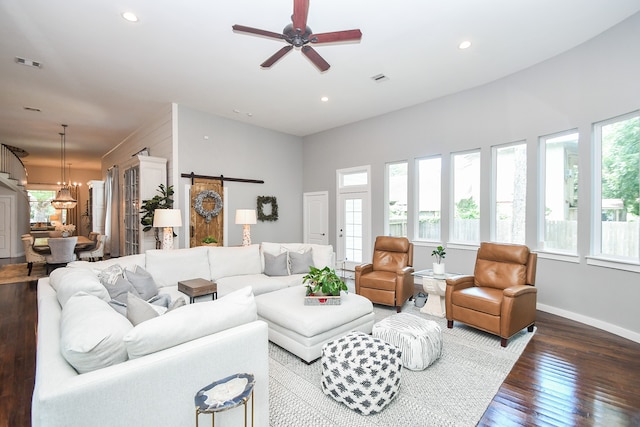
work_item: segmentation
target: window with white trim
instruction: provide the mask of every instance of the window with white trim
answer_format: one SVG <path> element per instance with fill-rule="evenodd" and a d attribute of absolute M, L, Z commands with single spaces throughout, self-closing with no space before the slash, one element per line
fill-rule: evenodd
<path fill-rule="evenodd" d="M 594 158 L 596 167 L 594 171 L 594 196 L 593 200 L 594 238 L 592 245 L 593 255 L 637 263 L 640 261 L 639 199 L 640 195 L 640 111 L 631 113 L 594 124 Z"/>
<path fill-rule="evenodd" d="M 440 242 L 441 236 L 441 156 L 416 159 L 417 181 L 417 212 L 416 219 L 417 223 L 416 232 L 417 240 Z"/>
<path fill-rule="evenodd" d="M 456 153 L 452 153 L 452 188 L 453 194 L 452 201 L 453 205 L 451 210 L 452 214 L 452 221 L 451 240 L 455 242 L 464 243 L 480 243 L 480 189 L 481 167 L 481 155 L 479 150 L 466 152 Z"/>
<path fill-rule="evenodd" d="M 492 147 L 493 171 L 493 190 L 492 194 L 493 204 L 491 213 L 493 221 L 492 237 L 495 242 L 524 244 L 526 231 L 526 199 L 527 167 L 526 142 L 520 142 L 516 143 Z"/>
<path fill-rule="evenodd" d="M 540 158 L 540 191 L 538 216 L 540 225 L 538 231 L 540 245 L 539 249 L 552 252 L 577 254 L 578 228 L 578 151 L 579 135 L 576 130 L 568 131 L 545 136 L 539 138 Z"/>
<path fill-rule="evenodd" d="M 386 204 L 386 234 L 390 236 L 399 237 L 407 237 L 407 212 L 408 190 L 408 164 L 405 160 L 404 162 L 388 163 L 386 165 Z"/>

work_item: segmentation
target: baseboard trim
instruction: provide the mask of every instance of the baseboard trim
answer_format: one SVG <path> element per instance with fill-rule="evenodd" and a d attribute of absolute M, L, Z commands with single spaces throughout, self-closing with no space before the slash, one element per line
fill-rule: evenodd
<path fill-rule="evenodd" d="M 640 333 L 628 330 L 616 325 L 583 315 L 548 305 L 537 303 L 537 309 L 539 310 L 560 316 L 572 320 L 591 326 L 595 327 L 633 341 L 639 343 L 640 343 Z"/>

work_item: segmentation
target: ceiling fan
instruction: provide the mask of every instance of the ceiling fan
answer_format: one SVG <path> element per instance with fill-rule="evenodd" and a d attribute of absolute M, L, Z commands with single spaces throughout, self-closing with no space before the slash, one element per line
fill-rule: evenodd
<path fill-rule="evenodd" d="M 327 70 L 331 67 L 308 43 L 317 44 L 339 42 L 359 41 L 363 35 L 359 29 L 314 34 L 311 29 L 307 26 L 307 19 L 309 7 L 309 0 L 294 0 L 292 20 L 292 24 L 288 24 L 283 30 L 282 34 L 240 25 L 233 25 L 233 30 L 239 32 L 252 34 L 280 40 L 286 41 L 289 45 L 282 48 L 260 65 L 261 67 L 266 68 L 270 67 L 294 48 L 301 48 L 303 54 L 322 72 Z"/>

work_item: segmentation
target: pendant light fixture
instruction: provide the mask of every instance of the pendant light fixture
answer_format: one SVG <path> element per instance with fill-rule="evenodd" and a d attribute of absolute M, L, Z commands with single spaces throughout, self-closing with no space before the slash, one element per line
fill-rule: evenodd
<path fill-rule="evenodd" d="M 67 125 L 62 124 L 63 130 L 60 134 L 61 138 L 61 174 L 62 180 L 61 187 L 56 196 L 56 198 L 51 201 L 51 205 L 56 209 L 71 209 L 75 208 L 77 204 L 77 200 L 75 200 L 71 194 L 70 189 L 66 182 L 65 175 L 66 146 L 66 131 Z"/>

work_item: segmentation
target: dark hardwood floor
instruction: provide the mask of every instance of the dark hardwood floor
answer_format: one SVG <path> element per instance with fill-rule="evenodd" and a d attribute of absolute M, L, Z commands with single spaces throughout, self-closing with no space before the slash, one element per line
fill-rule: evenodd
<path fill-rule="evenodd" d="M 478 425 L 485 426 L 640 426 L 640 344 L 619 337 L 595 328 L 543 312 L 538 312 L 537 331 L 490 405 Z M 35 282 L 0 286 L 0 427 L 21 427 L 30 425 L 30 404 L 35 372 L 35 335 L 37 319 Z"/>

